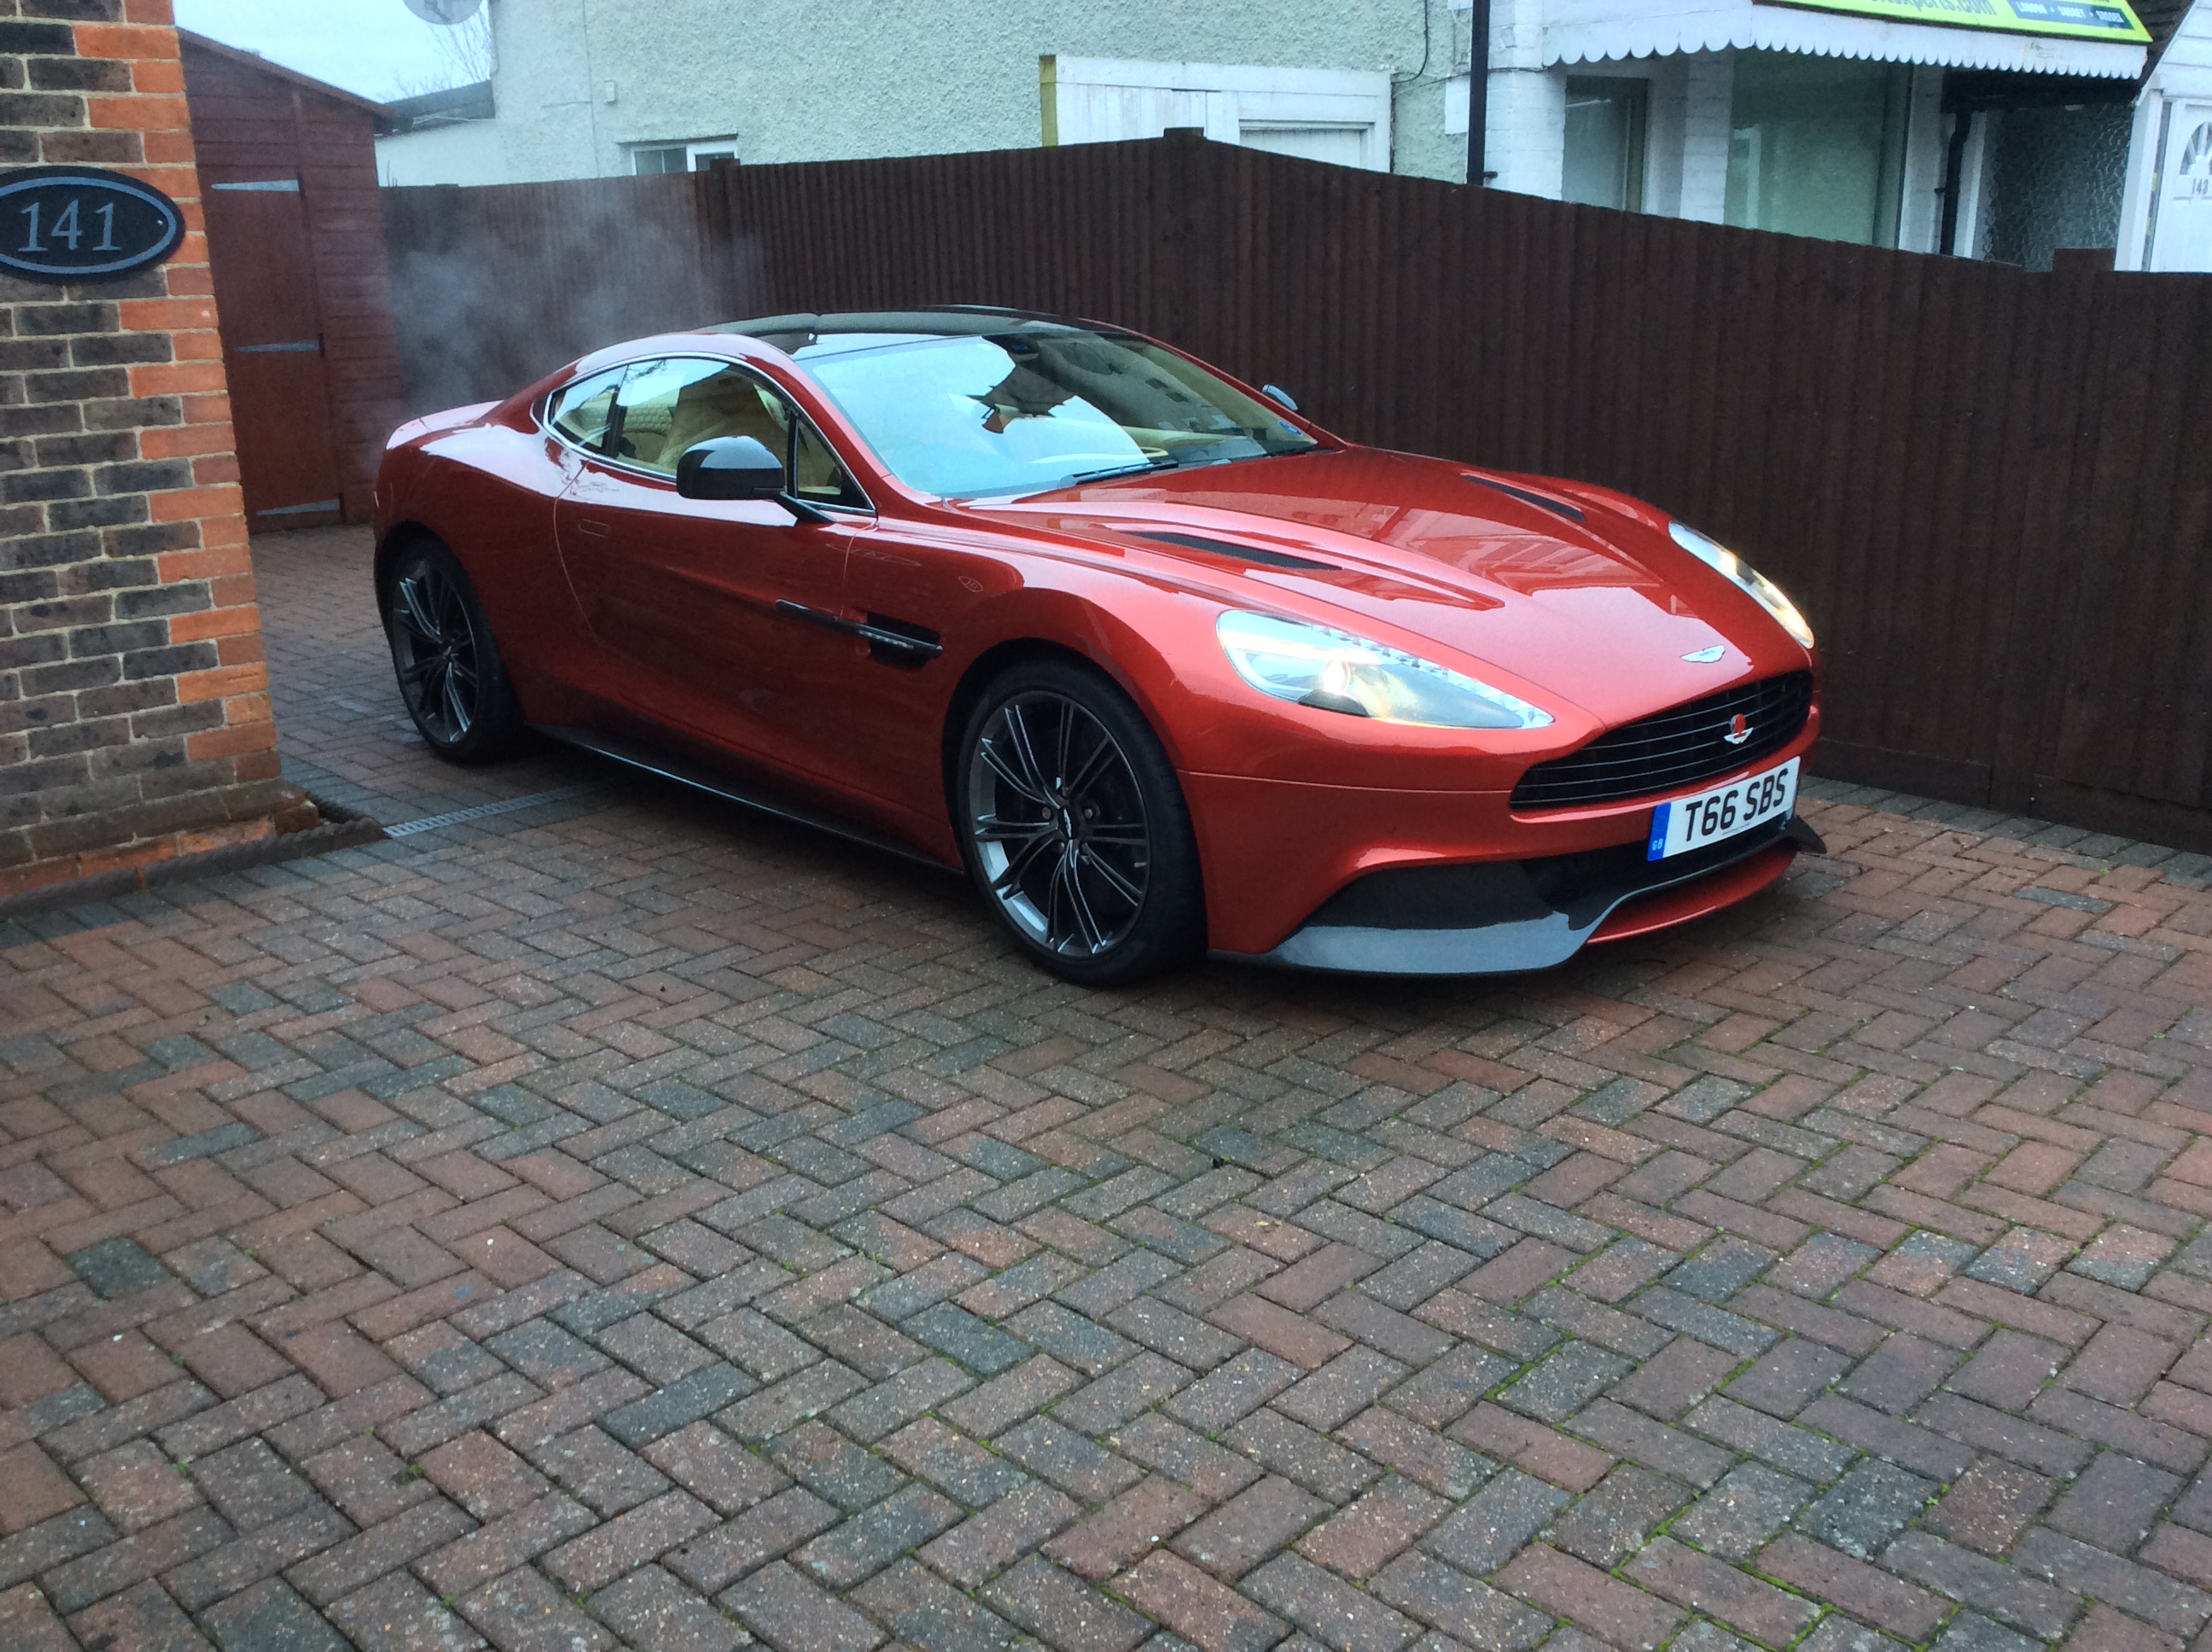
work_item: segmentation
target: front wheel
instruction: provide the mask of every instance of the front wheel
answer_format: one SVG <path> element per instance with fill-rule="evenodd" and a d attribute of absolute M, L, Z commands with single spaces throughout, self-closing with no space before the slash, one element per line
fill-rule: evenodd
<path fill-rule="evenodd" d="M 1057 660 L 1016 666 L 989 684 L 967 720 L 956 757 L 957 805 L 963 857 L 980 890 L 1025 953 L 1057 975 L 1088 985 L 1119 985 L 1173 966 L 1195 952 L 1203 938 L 1202 891 L 1197 853 L 1181 787 L 1159 741 L 1137 709 L 1116 687 L 1087 669 Z"/>
<path fill-rule="evenodd" d="M 384 618 L 403 700 L 424 740 L 439 756 L 465 764 L 483 763 L 510 754 L 520 743 L 522 717 L 489 622 L 467 574 L 448 550 L 434 541 L 422 539 L 401 551 L 384 592 Z"/>

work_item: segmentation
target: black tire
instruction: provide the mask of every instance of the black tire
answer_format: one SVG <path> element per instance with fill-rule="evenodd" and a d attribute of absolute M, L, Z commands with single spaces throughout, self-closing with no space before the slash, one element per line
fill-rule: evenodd
<path fill-rule="evenodd" d="M 987 903 L 1027 957 L 1057 975 L 1087 986 L 1111 986 L 1135 981 L 1187 961 L 1204 943 L 1201 872 L 1187 807 L 1176 774 L 1153 731 L 1127 696 L 1099 673 L 1073 663 L 1040 659 L 1012 667 L 986 687 L 967 718 L 953 756 L 954 822 L 967 867 Z"/>
<path fill-rule="evenodd" d="M 403 699 L 423 740 L 440 757 L 464 766 L 487 763 L 511 755 L 520 747 L 525 732 L 522 715 L 487 616 L 465 571 L 449 550 L 434 540 L 422 538 L 398 552 L 379 597 Z"/>

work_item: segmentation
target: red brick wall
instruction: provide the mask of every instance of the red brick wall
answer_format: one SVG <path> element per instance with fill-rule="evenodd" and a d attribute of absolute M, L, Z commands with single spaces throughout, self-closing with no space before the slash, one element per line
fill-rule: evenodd
<path fill-rule="evenodd" d="M 270 705 L 180 63 L 167 0 L 0 0 L 0 166 L 76 161 L 108 167 L 155 184 L 182 207 L 188 234 L 171 262 L 115 282 L 54 287 L 0 276 L 0 896 L 86 872 L 269 834 L 269 813 L 283 799 Z"/>

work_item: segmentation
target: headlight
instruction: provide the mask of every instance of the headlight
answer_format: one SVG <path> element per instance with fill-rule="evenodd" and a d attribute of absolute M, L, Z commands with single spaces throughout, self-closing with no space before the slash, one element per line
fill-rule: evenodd
<path fill-rule="evenodd" d="M 1454 671 L 1372 641 L 1333 629 L 1251 612 L 1229 611 L 1220 616 L 1216 632 L 1231 663 L 1245 681 L 1267 695 L 1307 706 L 1395 723 L 1456 728 L 1533 729 L 1552 724 L 1553 716 L 1534 705 Z"/>
<path fill-rule="evenodd" d="M 1759 602 L 1799 644 L 1809 650 L 1815 646 L 1814 633 L 1798 609 L 1781 589 L 1710 538 L 1676 520 L 1669 523 L 1669 533 L 1676 544 L 1732 581 Z"/>

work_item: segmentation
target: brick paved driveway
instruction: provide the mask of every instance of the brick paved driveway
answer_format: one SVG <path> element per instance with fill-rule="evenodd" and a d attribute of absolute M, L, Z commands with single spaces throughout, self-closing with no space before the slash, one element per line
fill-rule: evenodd
<path fill-rule="evenodd" d="M 2212 1644 L 2212 902 L 2198 862 L 2055 831 L 2033 847 L 1829 794 L 1809 809 L 1837 852 L 1738 914 L 1521 982 L 1408 988 L 1202 969 L 1143 993 L 1091 993 L 1044 981 L 1008 957 L 957 884 L 550 754 L 482 776 L 440 769 L 404 738 L 365 603 L 360 538 L 338 532 L 258 546 L 292 770 L 391 821 L 538 799 L 387 844 L 0 930 L 0 1648 L 600 1649 L 975 1652 L 1038 1642 L 1060 1652 L 1452 1652 L 1786 1649 L 2140 1652 Z"/>

